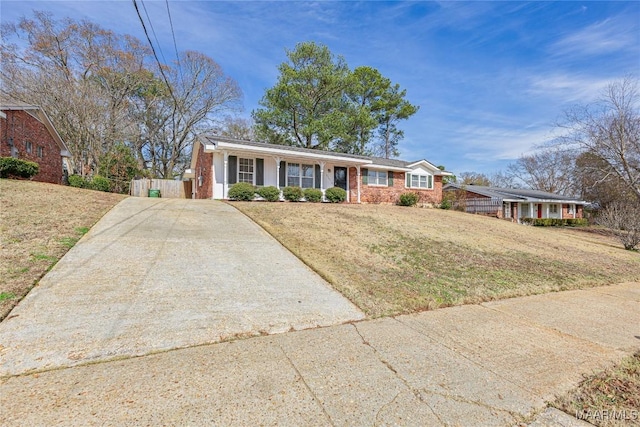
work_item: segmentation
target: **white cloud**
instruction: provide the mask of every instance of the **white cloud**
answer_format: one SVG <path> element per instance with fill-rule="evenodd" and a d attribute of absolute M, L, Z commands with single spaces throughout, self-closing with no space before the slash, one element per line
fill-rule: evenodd
<path fill-rule="evenodd" d="M 603 54 L 608 54 L 617 51 L 632 49 L 637 53 L 637 22 L 631 22 L 632 19 L 637 20 L 639 16 L 631 14 L 631 17 L 615 16 L 596 22 L 577 31 L 567 35 L 552 45 L 551 50 L 555 56 L 591 56 Z"/>

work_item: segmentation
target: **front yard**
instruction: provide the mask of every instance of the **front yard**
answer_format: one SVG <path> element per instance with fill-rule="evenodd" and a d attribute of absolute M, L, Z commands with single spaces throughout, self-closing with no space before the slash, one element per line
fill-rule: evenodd
<path fill-rule="evenodd" d="M 449 211 L 381 205 L 345 205 L 298 203 L 234 202 L 230 203 L 252 218 L 371 317 L 401 314 L 440 307 L 563 290 L 640 280 L 640 254 L 624 250 L 616 240 L 602 235 L 571 229 L 543 228 L 519 225 L 496 219 Z"/>
<path fill-rule="evenodd" d="M 84 233 L 113 206 L 127 196 L 35 182 L 0 179 L 0 321 L 24 297 L 38 280 L 69 250 Z"/>

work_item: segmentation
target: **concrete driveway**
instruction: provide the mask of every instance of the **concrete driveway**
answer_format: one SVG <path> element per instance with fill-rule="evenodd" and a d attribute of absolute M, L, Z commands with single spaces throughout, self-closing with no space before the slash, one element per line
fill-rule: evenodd
<path fill-rule="evenodd" d="M 221 202 L 169 199 L 127 198 L 105 215 L 77 245 L 69 251 L 0 325 L 0 377 L 97 361 L 128 357 L 222 341 L 240 337 L 269 334 L 337 324 L 361 319 L 365 316 L 355 307 L 257 225 L 233 208 Z"/>

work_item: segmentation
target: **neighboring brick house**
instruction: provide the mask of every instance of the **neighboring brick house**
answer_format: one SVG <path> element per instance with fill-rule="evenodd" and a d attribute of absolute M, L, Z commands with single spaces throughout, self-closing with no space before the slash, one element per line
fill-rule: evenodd
<path fill-rule="evenodd" d="M 191 166 L 183 176 L 193 181 L 193 198 L 204 199 L 226 199 L 229 187 L 237 182 L 248 182 L 257 186 L 274 186 L 281 189 L 287 186 L 296 186 L 304 188 L 316 188 L 322 191 L 335 186 L 347 190 L 347 201 L 351 203 L 398 203 L 399 195 L 406 192 L 417 192 L 422 203 L 437 204 L 442 201 L 442 177 L 451 175 L 425 160 L 412 162 L 355 155 L 218 137 L 214 135 L 206 135 L 199 138 L 193 146 Z"/>
<path fill-rule="evenodd" d="M 450 183 L 443 187 L 444 195 L 450 195 L 452 200 L 457 200 L 460 205 L 463 201 L 465 212 L 485 214 L 521 223 L 522 218 L 547 218 L 566 219 L 583 218 L 583 212 L 586 202 L 577 199 L 543 191 L 524 189 L 511 189 L 474 185 L 465 185 Z"/>
<path fill-rule="evenodd" d="M 39 172 L 31 179 L 38 181 L 59 184 L 63 183 L 64 167 L 70 155 L 68 149 L 44 111 L 36 106 L 30 105 L 6 98 L 0 98 L 0 149 L 0 157 L 13 157 L 34 162 L 39 165 Z"/>

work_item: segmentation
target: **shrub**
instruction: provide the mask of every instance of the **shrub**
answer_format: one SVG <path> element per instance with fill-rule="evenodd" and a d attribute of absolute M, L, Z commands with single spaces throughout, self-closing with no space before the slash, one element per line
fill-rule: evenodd
<path fill-rule="evenodd" d="M 242 182 L 232 185 L 228 192 L 228 198 L 239 201 L 249 201 L 253 200 L 255 196 L 256 190 L 254 186 L 248 183 Z"/>
<path fill-rule="evenodd" d="M 16 177 L 19 178 L 31 178 L 37 174 L 39 170 L 39 166 L 36 162 L 27 161 L 10 157 L 0 157 L 0 178 Z"/>
<path fill-rule="evenodd" d="M 439 206 L 441 209 L 448 210 L 452 208 L 452 202 L 448 199 L 443 199 Z"/>
<path fill-rule="evenodd" d="M 322 201 L 322 191 L 319 189 L 312 188 L 308 188 L 303 191 L 303 192 L 305 200 L 309 202 L 317 203 Z"/>
<path fill-rule="evenodd" d="M 326 190 L 325 191 L 325 196 L 328 201 L 332 203 L 338 203 L 342 202 L 346 200 L 347 194 L 345 190 L 339 187 L 332 187 Z"/>
<path fill-rule="evenodd" d="M 108 179 L 104 177 L 97 175 L 95 175 L 91 181 L 89 185 L 90 188 L 94 190 L 106 192 L 109 192 L 111 188 L 111 181 Z"/>
<path fill-rule="evenodd" d="M 257 189 L 257 194 L 261 197 L 270 202 L 276 202 L 280 200 L 280 192 L 278 188 L 274 186 L 268 186 L 266 187 L 261 187 Z"/>
<path fill-rule="evenodd" d="M 289 187 L 285 187 L 283 190 L 283 196 L 286 200 L 290 201 L 295 202 L 299 201 L 303 196 L 303 192 L 301 188 L 296 186 L 293 186 Z"/>
<path fill-rule="evenodd" d="M 522 218 L 521 222 L 525 224 L 542 227 L 559 226 L 584 226 L 588 225 L 588 220 L 581 218 L 570 219 L 550 218 Z"/>
<path fill-rule="evenodd" d="M 69 185 L 72 187 L 83 188 L 89 188 L 89 183 L 86 179 L 79 175 L 70 175 L 68 178 Z"/>
<path fill-rule="evenodd" d="M 411 192 L 407 192 L 400 195 L 399 200 L 399 205 L 404 206 L 415 206 L 417 203 L 419 199 L 419 195 L 415 193 Z"/>

